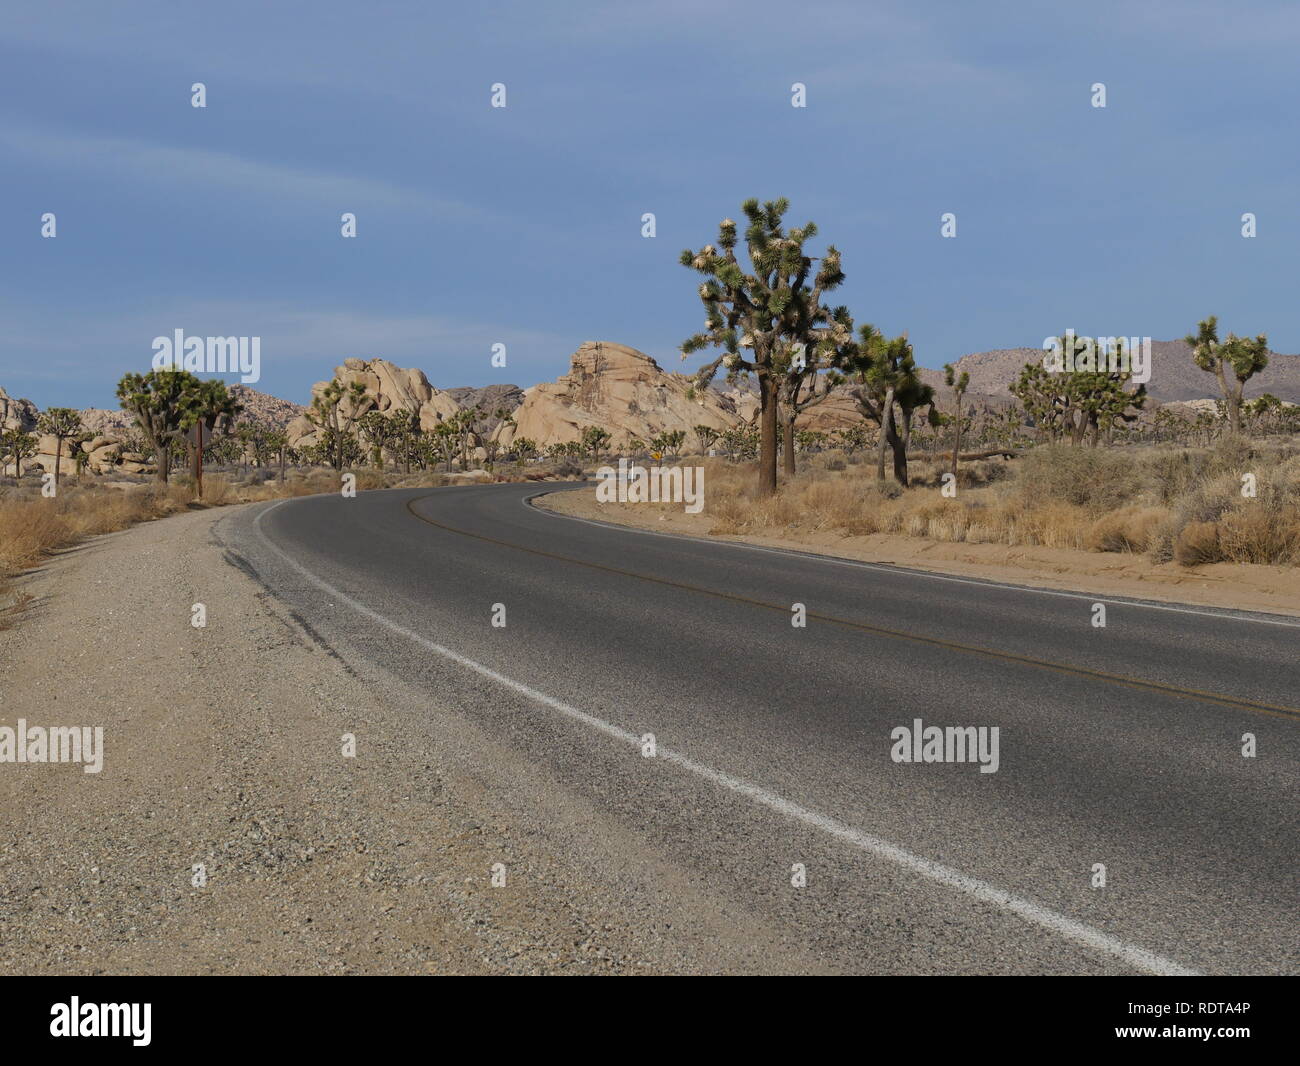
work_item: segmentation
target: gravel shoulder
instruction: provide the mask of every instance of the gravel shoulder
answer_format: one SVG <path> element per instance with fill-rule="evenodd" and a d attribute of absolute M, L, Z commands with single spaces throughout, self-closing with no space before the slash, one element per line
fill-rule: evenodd
<path fill-rule="evenodd" d="M 20 580 L 36 601 L 14 629 L 0 634 L 0 724 L 103 726 L 105 762 L 97 775 L 74 765 L 0 763 L 0 970 L 11 974 L 510 973 L 811 972 L 822 966 L 639 845 L 581 797 L 555 787 L 515 751 L 499 746 L 431 694 L 409 688 L 342 647 L 327 646 L 310 623 L 287 610 L 239 563 L 238 546 L 227 541 L 248 506 L 181 515 L 89 541 Z M 192 604 L 206 605 L 207 627 L 191 626 Z M 342 755 L 344 733 L 356 735 L 357 757 Z M 490 883 L 497 862 L 507 868 L 504 888 Z M 193 885 L 195 864 L 206 868 L 206 886 Z"/>

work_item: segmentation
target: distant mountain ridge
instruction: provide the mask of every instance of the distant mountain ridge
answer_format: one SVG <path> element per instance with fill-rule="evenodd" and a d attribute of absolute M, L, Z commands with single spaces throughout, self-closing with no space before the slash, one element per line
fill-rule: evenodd
<path fill-rule="evenodd" d="M 1193 363 L 1190 347 L 1183 341 L 1152 341 L 1152 375 L 1146 389 L 1153 400 L 1162 403 L 1221 398 L 1216 375 L 1201 370 Z M 1013 348 L 992 350 L 965 355 L 954 364 L 957 371 L 970 373 L 970 393 L 1004 399 L 1010 398 L 1008 388 L 1028 362 L 1041 362 L 1045 353 L 1042 348 Z M 1270 353 L 1268 367 L 1246 385 L 1246 397 L 1252 398 L 1268 392 L 1284 400 L 1300 403 L 1300 355 Z M 944 388 L 942 371 L 924 370 L 922 376 L 926 382 L 940 389 Z"/>

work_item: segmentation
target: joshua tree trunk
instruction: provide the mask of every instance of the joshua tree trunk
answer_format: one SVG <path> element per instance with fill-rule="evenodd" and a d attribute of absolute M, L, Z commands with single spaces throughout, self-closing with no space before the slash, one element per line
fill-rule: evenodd
<path fill-rule="evenodd" d="M 960 451 L 962 420 L 960 397 L 958 396 L 955 413 L 954 430 L 954 438 L 951 469 L 955 480 L 957 476 Z"/>
<path fill-rule="evenodd" d="M 905 413 L 899 426 L 895 427 L 892 415 L 890 419 L 891 433 L 891 445 L 893 449 L 893 465 L 895 477 L 899 484 L 906 488 L 909 484 L 908 467 L 908 453 L 910 441 L 910 414 Z"/>
<path fill-rule="evenodd" d="M 775 379 L 765 369 L 759 369 L 760 398 L 760 445 L 759 494 L 765 496 L 774 495 L 777 487 L 776 466 L 777 407 L 778 403 Z"/>
<path fill-rule="evenodd" d="M 1229 399 L 1226 405 L 1230 426 L 1233 432 L 1238 434 L 1243 432 L 1242 407 L 1242 396 L 1244 389 L 1244 382 L 1236 382 L 1234 388 L 1233 383 L 1229 383 Z"/>
<path fill-rule="evenodd" d="M 796 473 L 795 446 L 795 415 L 787 414 L 783 420 L 782 438 L 783 458 L 783 471 L 789 477 L 793 477 Z"/>
<path fill-rule="evenodd" d="M 885 458 L 886 448 L 889 442 L 890 426 L 892 422 L 895 388 L 891 384 L 887 389 L 885 397 L 880 409 L 880 432 L 877 450 L 877 480 L 881 481 L 885 480 Z"/>

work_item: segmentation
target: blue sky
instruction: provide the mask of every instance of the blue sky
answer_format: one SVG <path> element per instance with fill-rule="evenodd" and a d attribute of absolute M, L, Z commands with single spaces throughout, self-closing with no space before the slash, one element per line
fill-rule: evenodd
<path fill-rule="evenodd" d="M 584 339 L 629 343 L 679 370 L 678 344 L 702 323 L 696 275 L 676 263 L 680 250 L 705 244 L 745 197 L 790 198 L 792 223 L 812 218 L 843 254 L 847 280 L 836 300 L 888 332 L 908 331 L 925 366 L 989 348 L 1037 345 L 1066 326 L 1091 335 L 1183 336 L 1208 312 L 1239 333 L 1267 332 L 1276 351 L 1300 351 L 1300 302 L 1294 298 L 1299 140 L 1294 136 L 1300 8 L 1282 3 L 769 3 L 764 0 L 619 4 L 505 2 L 469 6 L 371 2 L 9 2 L 0 25 L 0 314 L 0 385 L 41 405 L 115 406 L 114 383 L 128 369 L 148 369 L 152 338 L 173 332 L 262 337 L 262 390 L 298 401 L 346 355 L 379 356 L 423 369 L 437 386 L 552 380 Z M 338 235 L 343 211 L 358 215 L 358 239 Z M 957 239 L 939 237 L 942 213 L 958 215 Z M 55 212 L 59 236 L 41 239 L 40 216 Z M 206 83 L 207 109 L 190 107 L 190 85 Z M 507 85 L 507 108 L 488 106 L 492 83 Z M 1256 213 L 1260 235 L 1242 239 L 1240 216 Z M 507 368 L 490 367 L 491 345 L 507 344 Z M 790 107 L 792 83 L 807 85 L 807 108 Z M 1092 83 L 1106 83 L 1107 108 L 1090 106 Z M 657 236 L 641 237 L 642 213 L 656 213 Z"/>

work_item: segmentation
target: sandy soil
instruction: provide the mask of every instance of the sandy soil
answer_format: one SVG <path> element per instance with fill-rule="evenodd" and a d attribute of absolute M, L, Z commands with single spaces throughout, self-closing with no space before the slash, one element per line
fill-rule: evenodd
<path fill-rule="evenodd" d="M 1094 553 L 1051 548 L 941 542 L 890 534 L 847 536 L 838 533 L 793 531 L 787 537 L 768 534 L 718 535 L 715 539 L 794 549 L 832 556 L 1037 587 L 1194 605 L 1220 607 L 1300 616 L 1300 568 L 1221 563 L 1189 568 L 1172 563 L 1155 565 L 1145 556 L 1126 553 Z M 710 537 L 713 520 L 706 514 L 685 514 L 681 505 L 598 503 L 594 487 L 535 498 L 536 504 L 559 513 L 664 532 Z"/>

